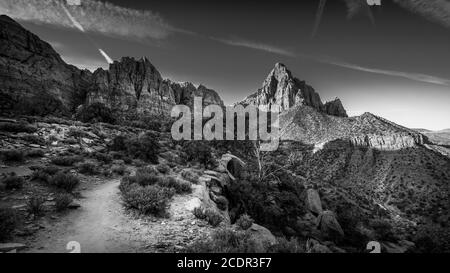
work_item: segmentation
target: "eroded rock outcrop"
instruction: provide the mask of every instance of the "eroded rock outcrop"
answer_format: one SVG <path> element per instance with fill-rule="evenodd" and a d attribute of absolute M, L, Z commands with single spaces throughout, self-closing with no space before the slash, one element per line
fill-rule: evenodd
<path fill-rule="evenodd" d="M 0 112 L 20 112 L 39 115 L 52 114 L 71 115 L 80 105 L 100 102 L 109 108 L 128 118 L 132 118 L 148 114 L 169 115 L 173 106 L 177 104 L 193 105 L 194 96 L 202 96 L 204 105 L 215 104 L 223 106 L 223 102 L 216 92 L 201 85 L 197 87 L 190 83 L 175 83 L 169 80 L 164 80 L 159 72 L 147 58 L 137 59 L 126 57 L 111 64 L 108 70 L 99 69 L 92 73 L 87 70 L 81 70 L 64 62 L 60 56 L 51 46 L 7 16 L 0 16 L 0 96 L 2 103 L 0 107 Z"/>
<path fill-rule="evenodd" d="M 78 105 L 84 102 L 84 98 L 91 80 L 91 73 L 86 70 L 80 70 L 74 66 L 66 64 L 51 46 L 7 16 L 1 14 L 0 19 L 0 92 L 1 104 L 0 112 L 15 111 L 33 114 L 66 114 L 73 110 Z"/>
<path fill-rule="evenodd" d="M 318 111 L 337 116 L 347 116 L 343 108 L 342 104 L 338 105 L 338 103 L 334 101 L 329 103 L 328 106 L 331 112 L 328 112 L 319 95 L 314 89 L 304 81 L 295 78 L 285 65 L 277 63 L 264 82 L 262 88 L 255 93 L 245 99 L 241 104 L 247 105 L 251 104 L 260 106 L 264 109 L 268 109 L 272 106 L 279 106 L 280 110 L 283 111 L 299 105 L 310 106 Z"/>
<path fill-rule="evenodd" d="M 331 211 L 323 211 L 319 216 L 317 220 L 317 225 L 323 236 L 328 237 L 344 237 L 344 232 L 336 218 L 335 214 Z"/>
<path fill-rule="evenodd" d="M 347 113 L 340 99 L 338 98 L 337 98 L 333 100 L 325 103 L 324 108 L 326 113 L 330 115 L 342 117 L 348 117 Z"/>
<path fill-rule="evenodd" d="M 316 190 L 312 189 L 308 189 L 306 192 L 306 203 L 307 207 L 309 210 L 317 215 L 321 214 L 323 211 L 321 202 L 319 194 Z"/>

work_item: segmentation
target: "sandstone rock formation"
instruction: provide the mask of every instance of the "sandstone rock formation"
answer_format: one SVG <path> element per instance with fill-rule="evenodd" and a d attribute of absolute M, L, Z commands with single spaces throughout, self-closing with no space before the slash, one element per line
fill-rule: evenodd
<path fill-rule="evenodd" d="M 341 116 L 346 117 L 347 115 L 340 101 L 336 100 L 328 103 L 324 105 L 318 93 L 309 85 L 305 81 L 301 81 L 293 76 L 284 64 L 277 63 L 264 82 L 262 88 L 255 93 L 245 99 L 241 104 L 247 105 L 251 104 L 260 106 L 264 109 L 268 109 L 272 106 L 279 106 L 280 110 L 283 111 L 299 105 L 309 106 L 321 112 L 336 116 Z"/>
<path fill-rule="evenodd" d="M 306 204 L 308 209 L 312 212 L 318 215 L 320 215 L 323 211 L 321 202 L 319 194 L 316 190 L 312 189 L 308 189 L 306 192 Z"/>
<path fill-rule="evenodd" d="M 325 112 L 329 114 L 330 115 L 341 117 L 348 117 L 347 113 L 340 99 L 339 98 L 336 98 L 336 99 L 325 103 L 324 108 L 325 108 Z"/>
<path fill-rule="evenodd" d="M 256 252 L 261 253 L 267 252 L 268 249 L 272 246 L 276 244 L 277 244 L 277 240 L 273 234 L 266 228 L 262 226 L 255 224 L 253 224 L 247 231 L 249 234 L 249 242 L 251 242 L 254 247 Z"/>
<path fill-rule="evenodd" d="M 0 15 L 0 97 L 2 102 L 0 112 L 15 110 L 28 112 L 32 114 L 67 113 L 71 111 L 78 105 L 82 103 L 91 79 L 91 73 L 86 70 L 80 70 L 73 66 L 66 64 L 55 50 L 47 43 L 41 40 L 37 36 L 26 30 L 16 22 L 5 15 Z"/>
<path fill-rule="evenodd" d="M 133 117 L 149 114 L 161 114 L 168 115 L 173 106 L 177 104 L 193 105 L 193 97 L 202 96 L 204 105 L 215 104 L 223 106 L 223 102 L 216 92 L 201 85 L 197 88 L 191 83 L 175 83 L 169 80 L 164 80 L 158 71 L 147 58 L 137 59 L 127 57 L 115 62 L 110 65 L 109 70 L 98 69 L 93 73 L 87 70 L 81 70 L 64 62 L 60 56 L 51 46 L 7 16 L 1 15 L 0 20 L 0 95 L 2 101 L 0 112 L 21 112 L 40 115 L 53 114 L 69 115 L 81 105 L 99 102 L 124 116 Z"/>
<path fill-rule="evenodd" d="M 317 224 L 320 230 L 324 236 L 338 236 L 342 237 L 344 236 L 344 232 L 341 227 L 336 218 L 335 214 L 331 211 L 323 211 L 319 216 Z"/>
<path fill-rule="evenodd" d="M 299 141 L 306 144 L 319 145 L 323 145 L 338 140 L 343 140 L 348 142 L 355 146 L 369 147 L 384 150 L 396 150 L 413 147 L 427 143 L 427 138 L 421 134 L 410 129 L 401 126 L 382 118 L 369 113 L 356 117 L 350 117 L 350 118 L 331 116 L 321 112 L 317 111 L 313 108 L 308 106 L 297 106 L 280 114 L 280 136 L 282 140 L 288 140 Z"/>

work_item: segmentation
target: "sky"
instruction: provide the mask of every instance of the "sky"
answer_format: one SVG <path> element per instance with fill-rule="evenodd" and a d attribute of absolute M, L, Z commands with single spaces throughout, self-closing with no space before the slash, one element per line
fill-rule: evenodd
<path fill-rule="evenodd" d="M 366 0 L 314 0 L 288 1 L 243 0 L 239 1 L 212 0 L 107 0 L 1 0 L 0 13 L 11 16 L 28 29 L 51 44 L 64 60 L 79 67 L 94 70 L 99 67 L 108 68 L 108 63 L 124 56 L 141 57 L 145 56 L 154 64 L 164 77 L 176 81 L 189 81 L 216 90 L 228 105 L 239 101 L 257 90 L 277 61 L 285 64 L 295 76 L 313 86 L 325 102 L 339 96 L 350 115 L 359 115 L 365 112 L 370 112 L 407 127 L 437 130 L 450 128 L 450 0 L 381 0 L 381 6 L 368 6 Z M 321 1 L 323 9 L 318 8 Z"/>

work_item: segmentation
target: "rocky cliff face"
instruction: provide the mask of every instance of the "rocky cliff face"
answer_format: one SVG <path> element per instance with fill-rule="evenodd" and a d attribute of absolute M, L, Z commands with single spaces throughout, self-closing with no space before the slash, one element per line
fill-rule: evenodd
<path fill-rule="evenodd" d="M 116 61 L 110 65 L 109 70 L 98 69 L 93 75 L 93 83 L 88 93 L 86 103 L 89 104 L 99 102 L 104 104 L 115 111 L 124 112 L 134 112 L 137 114 L 157 114 L 168 113 L 173 105 L 175 105 L 175 100 L 172 93 L 166 85 L 157 69 L 145 58 L 138 60 L 131 58 L 122 58 L 120 62 Z"/>
<path fill-rule="evenodd" d="M 327 113 L 330 115 L 341 117 L 348 117 L 347 113 L 340 99 L 339 98 L 335 98 L 337 99 L 325 103 L 324 108 L 326 113 Z"/>
<path fill-rule="evenodd" d="M 148 59 L 144 58 L 138 60 L 126 57 L 110 65 L 109 70 L 98 69 L 93 73 L 87 70 L 81 70 L 64 62 L 59 55 L 51 46 L 7 16 L 1 15 L 0 20 L 0 97 L 2 101 L 0 112 L 20 112 L 39 115 L 52 114 L 70 115 L 80 105 L 99 102 L 115 111 L 132 116 L 160 114 L 168 115 L 174 105 L 179 104 L 193 105 L 193 96 L 203 96 L 205 105 L 214 104 L 223 105 L 223 101 L 216 92 L 201 85 L 197 88 L 191 83 L 174 83 L 169 80 L 164 80 L 161 75 Z"/>
<path fill-rule="evenodd" d="M 297 106 L 284 112 L 280 116 L 280 134 L 282 140 L 291 140 L 318 146 L 337 140 L 343 140 L 350 143 L 355 146 L 375 148 L 381 150 L 397 150 L 414 147 L 427 143 L 427 138 L 417 132 L 401 126 L 382 118 L 369 113 L 366 113 L 360 116 L 350 118 L 333 116 L 320 112 L 309 106 Z"/>
<path fill-rule="evenodd" d="M 301 81 L 293 76 L 286 66 L 280 63 L 277 63 L 264 82 L 262 88 L 255 93 L 248 97 L 241 103 L 245 105 L 253 104 L 262 106 L 263 108 L 268 109 L 272 106 L 279 106 L 281 111 L 287 110 L 295 106 L 303 105 L 312 107 L 318 111 L 326 113 L 330 115 L 339 116 L 347 116 L 344 108 L 339 99 L 335 100 L 324 105 L 318 93 L 309 85 L 305 81 Z"/>
<path fill-rule="evenodd" d="M 57 52 L 47 43 L 41 40 L 35 35 L 25 29 L 9 17 L 2 15 L 0 19 L 0 84 L 1 112 L 12 110 L 41 113 L 68 113 L 77 105 L 83 102 L 84 95 L 91 79 L 91 74 L 88 70 L 83 71 L 65 63 Z"/>

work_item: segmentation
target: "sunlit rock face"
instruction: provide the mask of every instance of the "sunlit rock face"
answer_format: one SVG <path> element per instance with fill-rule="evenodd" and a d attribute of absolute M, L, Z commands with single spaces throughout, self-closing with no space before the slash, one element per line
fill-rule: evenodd
<path fill-rule="evenodd" d="M 223 101 L 216 92 L 201 85 L 196 87 L 191 83 L 175 83 L 169 80 L 164 80 L 154 65 L 146 58 L 137 59 L 126 57 L 112 63 L 107 71 L 100 68 L 93 73 L 87 70 L 81 70 L 64 62 L 58 53 L 47 43 L 25 29 L 19 24 L 9 17 L 1 15 L 0 22 L 0 97 L 2 101 L 0 112 L 22 112 L 31 114 L 44 115 L 48 114 L 69 116 L 81 105 L 96 103 L 100 102 L 120 115 L 122 114 L 128 117 L 136 117 L 149 114 L 169 115 L 173 106 L 179 104 L 193 105 L 194 96 L 202 96 L 205 105 L 214 104 L 223 105 Z"/>
<path fill-rule="evenodd" d="M 191 83 L 176 83 L 169 80 L 164 80 L 159 72 L 150 62 L 146 57 L 138 60 L 127 57 L 113 63 L 107 71 L 100 69 L 95 72 L 93 76 L 93 85 L 87 97 L 87 103 L 101 102 L 112 109 L 121 112 L 133 112 L 139 115 L 151 114 L 149 115 L 169 115 L 172 108 L 176 105 L 181 104 L 193 106 L 194 97 L 202 97 L 205 105 L 215 104 L 219 105 L 223 105 L 221 98 L 216 92 L 201 85 L 196 87 Z"/>
<path fill-rule="evenodd" d="M 336 116 L 347 116 L 345 110 L 339 100 L 333 101 L 324 105 L 318 93 L 314 89 L 304 81 L 295 78 L 285 65 L 277 63 L 267 77 L 263 84 L 262 88 L 255 93 L 245 99 L 245 100 L 240 103 L 246 105 L 251 104 L 258 105 L 263 109 L 268 109 L 272 106 L 278 106 L 281 111 L 287 110 L 295 106 L 303 105 L 312 107 L 318 111 Z"/>

